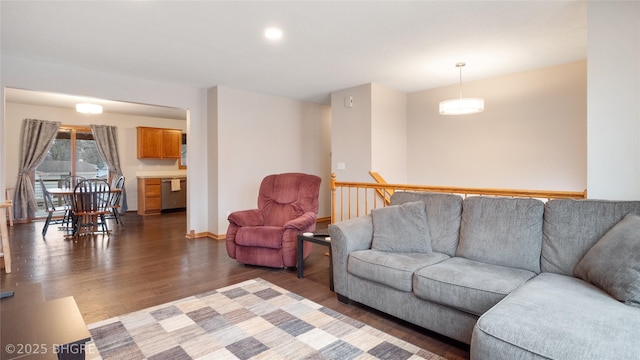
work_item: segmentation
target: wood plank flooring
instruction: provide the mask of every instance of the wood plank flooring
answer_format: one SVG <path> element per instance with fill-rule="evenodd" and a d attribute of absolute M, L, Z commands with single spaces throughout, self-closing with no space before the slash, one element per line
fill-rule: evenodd
<path fill-rule="evenodd" d="M 431 332 L 413 326 L 362 306 L 344 304 L 338 301 L 335 294 L 329 290 L 328 262 L 325 246 L 315 246 L 312 254 L 305 262 L 305 279 L 297 279 L 295 269 L 274 269 L 243 265 L 227 256 L 225 242 L 206 238 L 191 240 L 184 237 L 186 230 L 186 217 L 184 212 L 167 213 L 159 216 L 142 217 L 131 211 L 123 217 L 125 226 L 120 228 L 110 221 L 113 232 L 110 236 L 98 235 L 73 240 L 65 239 L 63 232 L 51 225 L 45 240 L 40 233 L 44 222 L 17 224 L 9 229 L 14 270 L 10 275 L 0 271 L 0 288 L 14 287 L 16 283 L 41 282 L 46 299 L 74 296 L 86 323 L 90 323 L 215 289 L 249 279 L 259 277 L 314 301 L 449 359 L 469 359 L 468 346 Z"/>

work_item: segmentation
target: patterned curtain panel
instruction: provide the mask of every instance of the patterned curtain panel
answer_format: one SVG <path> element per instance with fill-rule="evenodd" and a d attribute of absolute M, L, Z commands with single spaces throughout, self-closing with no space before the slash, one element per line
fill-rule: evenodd
<path fill-rule="evenodd" d="M 24 119 L 21 134 L 21 142 L 19 171 L 14 196 L 14 218 L 18 220 L 34 219 L 37 208 L 37 203 L 35 197 L 34 187 L 31 181 L 31 175 L 35 169 L 46 157 L 60 127 L 60 122 L 31 119 Z"/>
<path fill-rule="evenodd" d="M 99 152 L 102 158 L 106 163 L 111 174 L 115 176 L 121 175 L 123 174 L 121 169 L 117 145 L 117 127 L 104 125 L 90 125 Z M 123 186 L 121 197 L 121 204 L 120 213 L 126 212 L 128 208 L 127 203 L 127 198 L 125 190 Z"/>

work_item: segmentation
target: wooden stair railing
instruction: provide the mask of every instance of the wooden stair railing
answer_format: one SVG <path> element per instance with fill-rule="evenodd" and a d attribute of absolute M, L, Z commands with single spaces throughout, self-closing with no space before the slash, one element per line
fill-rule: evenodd
<path fill-rule="evenodd" d="M 514 197 L 534 198 L 550 200 L 566 198 L 573 199 L 587 199 L 587 191 L 559 191 L 485 188 L 470 188 L 398 184 L 378 183 L 350 182 L 337 181 L 335 173 L 332 173 L 330 182 L 331 196 L 331 223 L 369 214 L 372 209 L 390 205 L 390 197 L 392 193 L 399 190 L 404 191 L 436 192 L 443 193 L 458 194 L 464 197 L 471 195 Z M 385 194 L 389 194 L 388 202 Z"/>
<path fill-rule="evenodd" d="M 385 205 L 389 205 L 391 200 L 391 196 L 393 195 L 394 190 L 385 188 L 386 189 L 376 189 L 376 193 L 384 200 Z M 382 184 L 386 185 L 387 183 L 381 176 L 378 172 L 369 171 L 369 174 L 375 179 L 378 184 Z"/>

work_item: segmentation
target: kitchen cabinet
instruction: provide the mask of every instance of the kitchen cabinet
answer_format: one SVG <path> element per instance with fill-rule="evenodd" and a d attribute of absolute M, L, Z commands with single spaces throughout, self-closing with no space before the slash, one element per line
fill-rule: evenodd
<path fill-rule="evenodd" d="M 144 127 L 137 127 L 137 158 L 179 159 L 181 155 L 181 143 L 182 131 L 178 129 L 171 129 Z"/>
<path fill-rule="evenodd" d="M 138 215 L 147 215 L 160 214 L 162 209 L 161 192 L 161 185 L 162 181 L 161 178 L 142 178 L 138 177 Z"/>
<path fill-rule="evenodd" d="M 162 157 L 164 158 L 179 159 L 181 156 L 181 145 L 182 131 L 173 129 L 163 129 L 163 153 Z"/>

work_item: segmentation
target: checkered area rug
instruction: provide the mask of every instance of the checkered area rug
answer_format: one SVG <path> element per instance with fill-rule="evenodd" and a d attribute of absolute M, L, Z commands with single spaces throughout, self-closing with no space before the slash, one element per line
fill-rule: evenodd
<path fill-rule="evenodd" d="M 87 359 L 242 359 L 394 359 L 444 359 L 436 355 L 272 284 L 264 280 L 257 278 L 234 285 L 88 325 L 93 340 L 87 349 Z"/>

